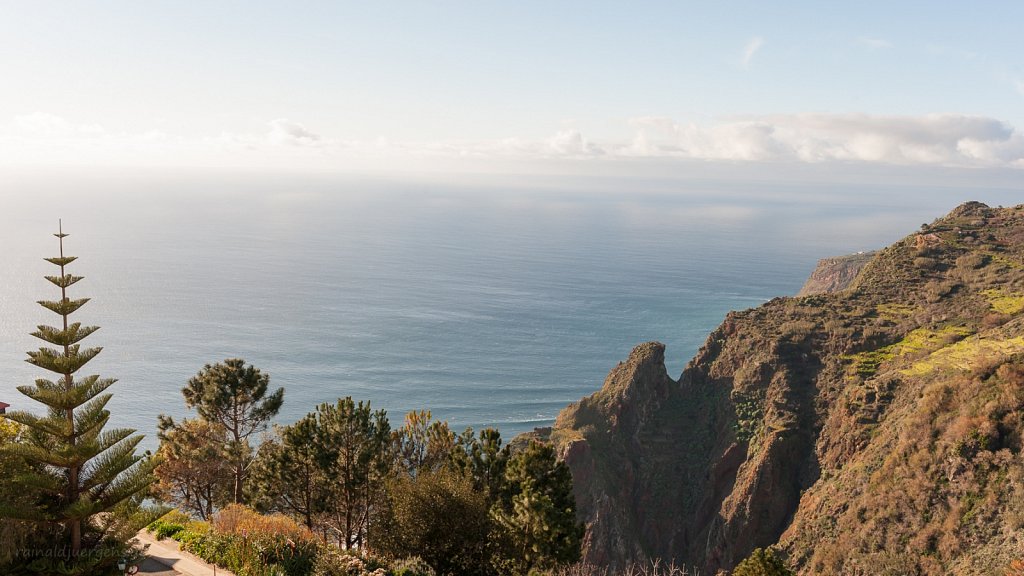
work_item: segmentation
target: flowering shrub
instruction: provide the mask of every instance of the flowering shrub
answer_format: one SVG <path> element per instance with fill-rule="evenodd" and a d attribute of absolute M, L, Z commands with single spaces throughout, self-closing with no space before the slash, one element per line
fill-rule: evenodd
<path fill-rule="evenodd" d="M 313 572 L 311 576 L 387 576 L 391 574 L 379 561 L 371 557 L 362 557 L 351 551 L 342 551 L 330 545 L 321 546 Z"/>
<path fill-rule="evenodd" d="M 180 513 L 172 513 L 150 525 L 148 529 L 158 537 L 170 537 L 181 544 L 181 548 L 208 562 L 234 572 L 238 576 L 390 576 L 387 568 L 375 559 L 361 556 L 349 551 L 343 552 L 332 546 L 321 543 L 304 527 L 281 515 L 264 516 L 244 506 L 232 504 L 217 513 L 210 523 L 195 521 Z"/>

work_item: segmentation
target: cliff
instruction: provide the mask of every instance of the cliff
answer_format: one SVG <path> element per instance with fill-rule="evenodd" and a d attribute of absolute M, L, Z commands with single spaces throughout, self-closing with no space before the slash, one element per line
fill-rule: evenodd
<path fill-rule="evenodd" d="M 860 271 L 874 256 L 877 252 L 861 252 L 845 256 L 822 259 L 818 263 L 815 269 L 796 296 L 807 296 L 817 294 L 838 292 L 847 289 L 856 278 Z"/>
<path fill-rule="evenodd" d="M 732 567 L 757 547 L 774 546 L 800 574 L 1001 574 L 1012 558 L 1024 558 L 1024 302 L 1024 205 L 1001 210 L 969 202 L 924 229 L 871 256 L 844 291 L 773 300 L 758 308 L 730 313 L 676 380 L 667 375 L 663 344 L 644 343 L 612 371 L 599 391 L 564 409 L 550 434 L 573 473 L 579 513 L 588 526 L 584 556 L 594 563 L 620 565 L 634 560 L 658 558 L 697 565 L 705 574 Z"/>

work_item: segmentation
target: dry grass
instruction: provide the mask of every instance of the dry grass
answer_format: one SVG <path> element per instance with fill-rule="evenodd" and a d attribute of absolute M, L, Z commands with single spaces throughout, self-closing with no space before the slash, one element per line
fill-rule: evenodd
<path fill-rule="evenodd" d="M 667 563 L 659 560 L 654 560 L 644 563 L 635 563 L 621 569 L 612 569 L 605 567 L 600 567 L 586 563 L 579 563 L 563 569 L 555 573 L 555 576 L 700 576 L 699 569 L 683 566 L 679 566 L 672 562 Z"/>

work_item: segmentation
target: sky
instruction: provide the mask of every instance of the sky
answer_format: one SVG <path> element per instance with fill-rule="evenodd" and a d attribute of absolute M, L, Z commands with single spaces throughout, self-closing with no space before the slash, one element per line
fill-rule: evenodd
<path fill-rule="evenodd" d="M 228 0 L 214 2 L 97 0 L 76 2 L 0 0 L 0 171 L 43 166 L 172 167 L 228 167 L 309 170 L 394 169 L 442 166 L 455 170 L 500 170 L 502 166 L 558 161 L 625 166 L 698 160 L 742 163 L 931 166 L 1010 170 L 1024 167 L 1024 2 L 720 2 L 488 1 L 327 1 L 279 2 Z"/>

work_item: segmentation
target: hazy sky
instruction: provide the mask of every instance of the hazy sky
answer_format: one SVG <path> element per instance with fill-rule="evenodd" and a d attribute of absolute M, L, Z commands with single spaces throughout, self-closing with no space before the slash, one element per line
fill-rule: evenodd
<path fill-rule="evenodd" d="M 781 162 L 825 162 L 1024 167 L 1024 2 L 789 2 L 413 1 L 92 1 L 0 1 L 0 167 L 74 164 L 117 166 L 181 165 L 315 168 L 386 167 L 438 162 L 486 165 L 493 162 L 569 158 L 597 162 L 652 157 Z"/>

